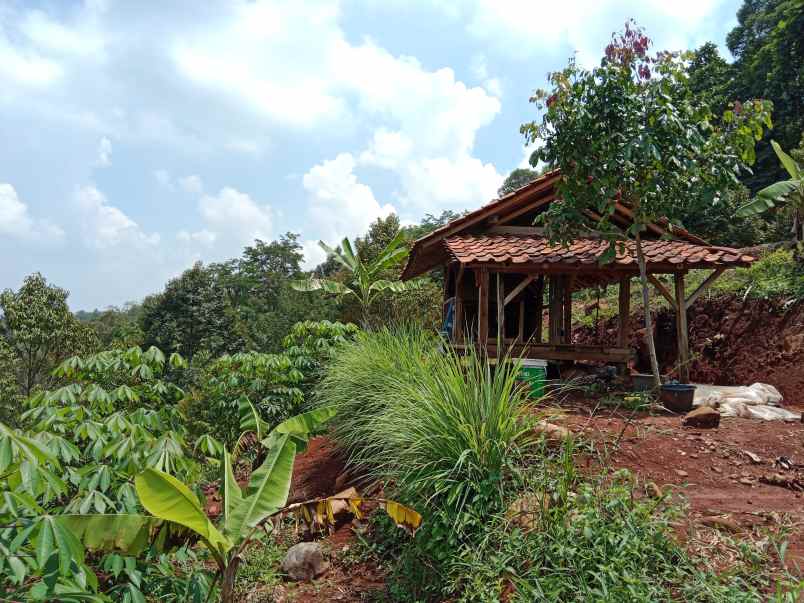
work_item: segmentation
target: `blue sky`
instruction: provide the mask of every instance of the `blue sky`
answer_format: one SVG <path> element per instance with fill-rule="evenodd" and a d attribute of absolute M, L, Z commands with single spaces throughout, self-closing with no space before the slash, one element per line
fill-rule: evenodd
<path fill-rule="evenodd" d="M 537 116 L 528 101 L 530 91 L 545 84 L 545 73 L 562 67 L 573 53 L 588 66 L 596 61 L 612 33 L 631 17 L 644 26 L 658 49 L 691 49 L 710 39 L 720 45 L 734 24 L 739 1 L 716 0 L 638 1 L 413 0 L 172 2 L 105 0 L 32 2 L 0 0 L 0 258 L 0 288 L 16 288 L 34 270 L 71 292 L 72 309 L 88 309 L 142 299 L 196 261 L 212 262 L 233 257 L 255 238 L 270 240 L 287 231 L 300 232 L 310 266 L 323 259 L 314 241 L 332 242 L 362 233 L 371 221 L 392 211 L 408 222 L 445 209 L 475 208 L 493 197 L 504 176 L 527 157 L 518 125 Z"/>

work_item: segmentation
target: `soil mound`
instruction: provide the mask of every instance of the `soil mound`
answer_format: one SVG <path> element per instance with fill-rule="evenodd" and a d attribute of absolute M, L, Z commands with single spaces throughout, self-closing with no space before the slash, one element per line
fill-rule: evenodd
<path fill-rule="evenodd" d="M 804 301 L 790 303 L 777 299 L 743 299 L 732 296 L 720 296 L 709 299 L 697 300 L 688 311 L 691 364 L 690 376 L 693 381 L 721 385 L 739 385 L 763 382 L 776 386 L 784 396 L 785 404 L 804 405 Z M 664 308 L 657 313 L 655 330 L 657 353 L 663 373 L 672 371 L 676 361 L 675 315 L 669 308 Z M 615 344 L 617 335 L 617 316 L 601 322 L 597 328 L 580 326 L 573 330 L 573 338 L 575 342 Z M 644 316 L 640 311 L 631 315 L 631 343 L 637 350 L 636 370 L 649 372 L 649 360 L 642 334 Z"/>

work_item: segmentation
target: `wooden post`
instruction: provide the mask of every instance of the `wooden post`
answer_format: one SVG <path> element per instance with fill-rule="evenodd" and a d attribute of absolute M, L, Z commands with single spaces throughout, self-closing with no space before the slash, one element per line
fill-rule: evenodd
<path fill-rule="evenodd" d="M 542 343 L 543 331 L 543 318 L 544 294 L 545 278 L 542 274 L 538 279 L 536 287 L 536 303 L 535 307 L 536 317 L 536 321 L 534 336 L 533 338 L 536 343 Z"/>
<path fill-rule="evenodd" d="M 455 283 L 454 311 L 453 320 L 453 329 L 452 338 L 455 343 L 462 343 L 463 339 L 463 295 L 462 268 L 458 273 Z"/>
<path fill-rule="evenodd" d="M 486 348 L 488 341 L 488 326 L 489 294 L 489 274 L 487 268 L 481 268 L 477 274 L 479 291 L 478 300 L 478 344 L 482 347 Z"/>
<path fill-rule="evenodd" d="M 572 289 L 574 282 L 574 275 L 568 275 L 564 277 L 563 300 L 563 343 L 572 344 Z"/>
<path fill-rule="evenodd" d="M 619 314 L 618 347 L 628 347 L 630 342 L 629 320 L 630 314 L 630 301 L 631 297 L 630 284 L 631 280 L 630 276 L 624 276 L 620 278 L 619 285 L 618 312 Z"/>
<path fill-rule="evenodd" d="M 549 344 L 557 344 L 561 342 L 562 321 L 563 279 L 561 276 L 551 275 L 549 279 L 549 314 L 548 318 L 549 330 Z"/>
<path fill-rule="evenodd" d="M 684 275 L 683 273 L 677 273 L 674 280 L 675 284 L 676 326 L 678 353 L 678 377 L 680 382 L 685 383 L 689 383 L 689 354 L 688 331 L 686 305 Z"/>
<path fill-rule="evenodd" d="M 524 342 L 525 315 L 525 300 L 521 299 L 519 303 L 518 329 L 517 339 L 520 343 Z"/>
<path fill-rule="evenodd" d="M 497 341 L 498 351 L 502 348 L 505 337 L 504 316 L 505 318 L 504 285 L 503 276 L 499 271 L 496 275 L 496 290 L 497 312 Z"/>

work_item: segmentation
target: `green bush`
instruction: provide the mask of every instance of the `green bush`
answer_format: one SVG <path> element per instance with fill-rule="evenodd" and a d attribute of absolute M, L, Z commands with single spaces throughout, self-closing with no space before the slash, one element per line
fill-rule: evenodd
<path fill-rule="evenodd" d="M 759 298 L 785 297 L 799 299 L 804 297 L 804 266 L 796 259 L 792 249 L 779 249 L 767 254 L 747 268 L 742 268 L 727 272 L 715 285 L 713 289 L 720 292 L 741 294 Z"/>
<path fill-rule="evenodd" d="M 456 551 L 474 539 L 491 514 L 501 511 L 514 466 L 537 445 L 531 427 L 536 418 L 526 391 L 516 386 L 518 363 L 505 361 L 495 368 L 473 353 L 462 359 L 449 350 L 441 349 L 437 337 L 412 328 L 361 333 L 355 342 L 341 348 L 316 391 L 320 403 L 338 408 L 333 436 L 345 448 L 352 463 L 393 489 L 394 496 L 420 510 L 426 519 L 412 546 L 398 552 L 407 574 L 398 576 L 406 591 L 425 598 L 441 596 Z"/>
<path fill-rule="evenodd" d="M 534 439 L 529 434 L 530 401 L 526 391 L 516 385 L 518 364 L 506 361 L 496 370 L 475 353 L 459 358 L 453 351 L 440 349 L 436 337 L 411 329 L 362 333 L 354 344 L 344 346 L 333 360 L 317 391 L 318 399 L 339 409 L 335 425 L 335 438 L 349 451 L 351 460 L 360 464 L 375 477 L 390 483 L 406 495 L 427 500 L 448 500 L 457 511 L 493 481 L 499 489 L 507 459 L 534 444 Z"/>
<path fill-rule="evenodd" d="M 109 568 L 101 567 L 107 578 L 100 586 L 95 573 L 98 568 L 71 557 L 70 539 L 52 520 L 61 514 L 136 513 L 141 509 L 133 484 L 133 477 L 147 467 L 156 468 L 194 484 L 201 474 L 201 464 L 194 458 L 178 403 L 185 393 L 168 379 L 184 369 L 185 361 L 176 353 L 167 360 L 159 349 L 133 347 L 126 350 L 114 349 L 88 356 L 67 358 L 53 373 L 63 386 L 38 392 L 26 401 L 27 410 L 19 417 L 20 429 L 13 429 L 0 423 L 0 572 L 0 600 L 92 600 L 87 593 L 105 591 L 132 601 L 144 600 L 142 592 L 165 589 L 164 601 L 193 601 L 204 597 L 167 596 L 167 590 L 176 588 L 206 593 L 202 575 L 157 571 L 157 558 L 150 555 L 144 559 L 116 556 Z"/>
<path fill-rule="evenodd" d="M 562 453 L 546 461 L 539 471 L 523 473 L 522 489 L 541 502 L 532 506 L 533 514 L 527 516 L 534 528 L 527 531 L 504 514 L 491 518 L 475 546 L 462 548 L 452 589 L 461 593 L 460 601 L 497 601 L 505 588 L 513 593 L 512 601 L 644 601 L 758 601 L 762 598 L 756 588 L 767 586 L 767 572 L 754 564 L 755 559 L 738 559 L 729 571 L 721 575 L 716 574 L 706 560 L 690 556 L 676 540 L 672 525 L 680 517 L 681 509 L 665 500 L 642 496 L 631 474 L 624 470 L 591 478 L 579 476 L 572 467 L 572 447 L 567 447 Z"/>
<path fill-rule="evenodd" d="M 645 497 L 629 473 L 582 475 L 576 469 L 572 441 L 556 451 L 531 435 L 535 411 L 524 392 L 515 386 L 517 363 L 505 361 L 496 371 L 475 354 L 462 359 L 441 348 L 437 337 L 415 330 L 383 331 L 359 334 L 356 341 L 339 348 L 316 392 L 318 403 L 338 407 L 333 435 L 349 454 L 350 462 L 384 483 L 388 492 L 421 511 L 425 521 L 411 542 L 383 517 L 375 520 L 371 548 L 391 565 L 386 594 L 391 600 L 493 602 L 506 599 L 513 601 L 758 601 L 771 583 L 769 569 L 750 551 L 725 573 L 717 574 L 705 559 L 692 556 L 676 541 L 672 526 L 683 510 L 677 504 Z M 509 511 L 511 503 L 525 496 L 542 502 L 534 510 L 534 530 L 518 528 Z"/>

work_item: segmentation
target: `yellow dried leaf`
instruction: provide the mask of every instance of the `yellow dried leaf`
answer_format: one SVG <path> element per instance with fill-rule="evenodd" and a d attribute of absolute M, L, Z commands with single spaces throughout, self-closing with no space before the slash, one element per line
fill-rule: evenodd
<path fill-rule="evenodd" d="M 411 535 L 415 535 L 415 533 L 421 525 L 422 521 L 421 515 L 416 511 L 397 502 L 393 501 L 385 501 L 383 505 L 386 512 L 396 525 L 406 531 Z"/>

